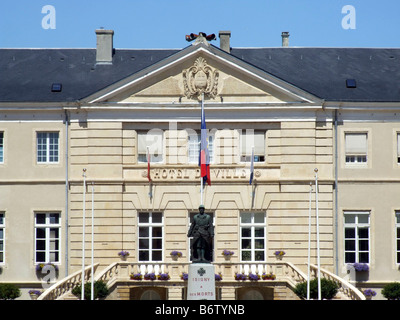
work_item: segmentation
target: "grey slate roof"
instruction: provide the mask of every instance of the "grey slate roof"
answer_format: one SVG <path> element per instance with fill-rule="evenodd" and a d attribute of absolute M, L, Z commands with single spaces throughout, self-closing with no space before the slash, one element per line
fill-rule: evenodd
<path fill-rule="evenodd" d="M 362 101 L 389 102 L 400 101 L 400 49 L 334 48 L 292 48 L 233 49 L 232 54 L 243 60 L 316 96 L 327 101 Z M 357 88 L 346 88 L 346 79 L 356 79 Z"/>
<path fill-rule="evenodd" d="M 259 69 L 269 73 L 322 99 L 329 101 L 370 101 L 385 102 L 400 101 L 400 49 L 324 48 L 290 48 L 233 48 L 230 54 Z M 95 61 L 96 49 L 0 49 L 0 102 L 68 102 L 80 100 L 102 89 L 176 53 L 182 50 L 153 49 L 114 50 L 113 65 L 96 65 Z M 63 87 L 62 92 L 51 92 L 51 83 L 62 83 Z M 356 79 L 357 88 L 346 88 L 346 79 Z"/>

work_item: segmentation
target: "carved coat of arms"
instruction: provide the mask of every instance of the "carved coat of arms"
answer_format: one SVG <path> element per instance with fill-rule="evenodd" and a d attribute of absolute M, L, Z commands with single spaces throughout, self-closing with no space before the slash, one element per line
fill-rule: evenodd
<path fill-rule="evenodd" d="M 219 75 L 218 71 L 208 65 L 205 59 L 199 56 L 196 60 L 193 66 L 183 71 L 183 75 L 184 93 L 186 97 L 191 98 L 195 98 L 200 99 L 203 92 L 207 97 L 213 98 L 217 95 L 218 79 Z"/>

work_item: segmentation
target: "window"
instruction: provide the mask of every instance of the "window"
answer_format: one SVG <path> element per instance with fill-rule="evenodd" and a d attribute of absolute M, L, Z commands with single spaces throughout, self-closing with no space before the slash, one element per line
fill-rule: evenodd
<path fill-rule="evenodd" d="M 60 221 L 60 213 L 37 213 L 35 216 L 35 259 L 36 263 L 42 262 L 45 263 L 53 262 L 55 263 L 60 262 L 60 230 L 61 226 Z"/>
<path fill-rule="evenodd" d="M 367 133 L 345 133 L 345 156 L 346 164 L 365 164 L 367 161 L 367 151 L 368 147 L 367 142 Z"/>
<path fill-rule="evenodd" d="M 344 212 L 344 245 L 345 263 L 369 263 L 370 251 L 369 253 L 370 243 L 370 212 Z"/>
<path fill-rule="evenodd" d="M 4 132 L 0 132 L 0 163 L 4 163 Z"/>
<path fill-rule="evenodd" d="M 265 162 L 265 131 L 255 131 L 251 129 L 247 129 L 246 131 L 242 131 L 240 138 L 241 162 L 251 162 L 252 149 L 254 146 L 254 162 Z"/>
<path fill-rule="evenodd" d="M 37 132 L 37 163 L 57 163 L 59 160 L 59 132 Z"/>
<path fill-rule="evenodd" d="M 158 212 L 140 212 L 138 216 L 138 228 L 139 240 L 138 238 L 139 246 L 139 261 L 147 261 L 151 262 L 156 261 L 162 261 L 163 254 L 163 218 L 162 213 Z"/>
<path fill-rule="evenodd" d="M 163 162 L 163 131 L 158 129 L 153 129 L 147 132 L 138 132 L 137 136 L 138 140 L 138 162 L 143 162 L 147 163 L 147 149 L 150 155 L 150 162 Z"/>
<path fill-rule="evenodd" d="M 188 162 L 190 163 L 194 163 L 199 164 L 200 148 L 201 135 L 193 132 L 188 134 Z M 210 163 L 213 163 L 214 145 L 214 135 L 207 133 L 208 143 L 208 147 Z"/>
<path fill-rule="evenodd" d="M 396 223 L 395 229 L 396 233 L 396 263 L 399 264 L 400 264 L 400 211 L 396 211 L 395 215 Z"/>
<path fill-rule="evenodd" d="M 241 261 L 265 261 L 265 245 L 266 241 L 265 232 L 265 214 L 260 212 L 256 213 L 246 213 L 240 213 L 240 221 Z"/>
<path fill-rule="evenodd" d="M 400 133 L 397 133 L 397 163 L 400 164 Z"/>
<path fill-rule="evenodd" d="M 5 217 L 4 213 L 0 213 L 0 264 L 4 263 L 5 255 Z"/>

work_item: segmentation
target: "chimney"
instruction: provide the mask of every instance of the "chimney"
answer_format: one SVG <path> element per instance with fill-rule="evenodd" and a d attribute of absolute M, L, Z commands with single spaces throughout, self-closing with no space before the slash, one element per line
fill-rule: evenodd
<path fill-rule="evenodd" d="M 220 44 L 220 48 L 225 51 L 229 53 L 230 53 L 230 43 L 231 31 L 221 31 L 219 32 Z"/>
<path fill-rule="evenodd" d="M 282 32 L 282 47 L 289 47 L 289 32 Z"/>
<path fill-rule="evenodd" d="M 114 31 L 112 30 L 97 29 L 95 32 L 96 32 L 97 41 L 96 58 L 96 62 L 100 64 L 112 64 L 113 50 L 113 39 Z"/>

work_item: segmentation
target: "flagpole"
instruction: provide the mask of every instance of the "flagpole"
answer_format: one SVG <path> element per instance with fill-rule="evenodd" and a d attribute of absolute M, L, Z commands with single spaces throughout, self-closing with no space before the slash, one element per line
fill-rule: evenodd
<path fill-rule="evenodd" d="M 310 256 L 311 238 L 311 211 L 312 193 L 312 184 L 310 181 L 309 203 L 309 216 L 308 235 L 308 267 L 307 286 L 307 300 L 311 299 L 310 298 Z"/>
<path fill-rule="evenodd" d="M 82 231 L 82 268 L 81 283 L 82 281 L 81 290 L 81 300 L 84 300 L 84 296 L 85 276 L 85 224 L 86 216 L 85 218 L 86 212 L 85 214 L 86 200 L 86 170 L 84 167 L 83 172 L 83 202 Z"/>
<path fill-rule="evenodd" d="M 203 205 L 203 191 L 204 183 L 202 175 L 200 173 L 201 185 L 201 190 L 200 205 Z M 201 104 L 201 121 L 203 121 L 204 113 L 204 93 L 202 93 Z M 201 150 L 204 146 L 203 147 L 200 143 L 200 152 L 201 154 Z M 203 133 L 201 131 L 201 138 Z M 200 166 L 200 170 L 201 172 L 201 168 Z M 203 130 L 202 128 L 201 130 Z"/>
<path fill-rule="evenodd" d="M 318 170 L 319 169 L 315 168 L 315 185 L 316 191 L 315 189 L 316 195 L 316 222 L 317 242 L 317 257 L 318 279 L 318 300 L 321 300 L 321 287 L 320 268 L 320 252 L 319 233 L 319 224 L 318 195 Z"/>
<path fill-rule="evenodd" d="M 91 234 L 92 232 L 91 237 L 91 300 L 94 300 L 94 182 L 92 182 L 92 212 L 91 219 L 92 217 L 91 225 L 92 223 Z"/>

